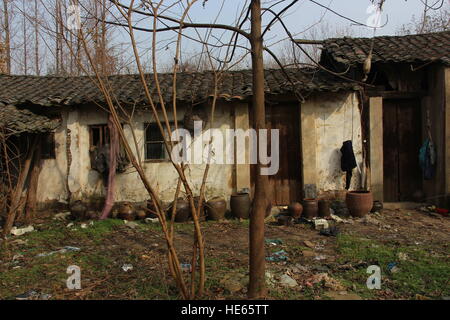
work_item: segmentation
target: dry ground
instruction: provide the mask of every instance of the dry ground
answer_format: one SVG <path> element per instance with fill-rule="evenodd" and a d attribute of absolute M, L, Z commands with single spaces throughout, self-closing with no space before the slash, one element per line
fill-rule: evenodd
<path fill-rule="evenodd" d="M 380 216 L 370 215 L 370 219 L 358 220 L 337 224 L 340 232 L 337 237 L 322 236 L 309 224 L 298 224 L 288 227 L 268 223 L 266 230 L 266 256 L 283 249 L 287 255 L 287 261 L 267 262 L 269 291 L 268 299 L 440 299 L 450 296 L 450 219 L 413 210 L 384 210 Z M 0 299 L 14 299 L 18 295 L 33 290 L 39 293 L 51 295 L 51 299 L 179 299 L 177 291 L 167 269 L 165 244 L 158 225 L 138 222 L 136 228 L 131 228 L 119 220 L 96 221 L 91 225 L 87 221 L 87 228 L 80 228 L 81 222 L 76 222 L 73 227 L 67 227 L 68 221 L 57 221 L 50 218 L 50 214 L 34 224 L 36 230 L 21 236 L 12 237 L 0 243 Z M 227 220 L 223 222 L 206 222 L 202 223 L 206 241 L 207 281 L 205 299 L 245 299 L 248 259 L 248 221 Z M 176 240 L 181 262 L 189 262 L 192 245 L 192 224 L 176 224 Z M 81 269 L 82 289 L 72 291 L 66 288 L 66 268 L 71 265 L 78 265 Z M 368 265 L 379 265 L 382 271 L 381 290 L 370 290 L 366 288 L 367 270 Z M 66 246 L 80 247 L 80 251 L 72 251 L 39 257 L 38 254 L 59 250 Z M 279 280 L 285 274 L 298 283 L 293 287 L 286 287 Z M 133 264 L 133 269 L 126 272 L 121 268 L 125 264 Z M 272 244 L 270 239 L 282 240 Z"/>

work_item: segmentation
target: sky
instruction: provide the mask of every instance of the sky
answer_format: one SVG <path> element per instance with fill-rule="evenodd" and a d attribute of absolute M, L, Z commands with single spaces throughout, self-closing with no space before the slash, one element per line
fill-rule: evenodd
<path fill-rule="evenodd" d="M 295 5 L 289 9 L 283 19 L 286 25 L 295 38 L 311 38 L 311 27 L 323 25 L 325 30 L 317 35 L 318 38 L 339 36 L 370 37 L 374 36 L 374 30 L 363 26 L 359 26 L 308 0 L 301 0 Z M 394 35 L 401 25 L 409 23 L 413 16 L 420 17 L 423 13 L 423 0 L 386 0 L 383 10 L 381 19 L 383 27 L 376 30 L 375 35 Z M 227 0 L 208 0 L 204 7 L 202 4 L 203 0 L 199 0 L 190 11 L 190 17 L 193 22 L 211 22 L 231 24 L 235 21 L 244 6 L 248 5 L 249 1 Z M 369 8 L 371 4 L 371 0 L 314 0 L 318 3 L 331 9 L 341 15 L 362 23 L 366 24 L 371 15 Z M 265 45 L 279 53 L 286 41 L 281 41 L 286 38 L 286 34 L 279 23 L 272 27 L 265 37 Z M 170 34 L 162 34 L 158 35 L 161 60 L 169 64 L 174 55 L 174 46 L 171 42 L 174 38 L 173 32 Z M 200 46 L 185 39 L 183 45 L 183 53 L 190 52 L 196 53 L 200 51 Z M 140 41 L 140 47 L 143 51 L 148 50 L 149 45 L 148 35 L 141 33 L 139 37 Z M 263 1 L 263 7 L 280 2 L 273 10 L 278 11 L 291 1 L 274 1 Z M 222 34 L 222 31 L 215 31 L 213 35 L 227 41 L 227 36 Z M 263 23 L 267 23 L 273 17 L 267 12 L 263 17 Z M 185 34 L 197 37 L 194 31 L 186 29 Z M 246 39 L 241 39 L 240 45 L 246 46 Z M 152 26 L 147 22 L 142 22 L 141 26 Z M 172 8 L 175 13 L 177 8 Z M 335 30 L 340 31 L 337 35 Z"/>

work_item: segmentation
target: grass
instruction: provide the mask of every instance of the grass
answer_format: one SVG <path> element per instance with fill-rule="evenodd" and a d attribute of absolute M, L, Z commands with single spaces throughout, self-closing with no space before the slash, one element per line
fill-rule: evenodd
<path fill-rule="evenodd" d="M 450 295 L 450 287 L 448 279 L 450 279 L 450 266 L 448 256 L 449 250 L 439 253 L 434 253 L 437 248 L 408 246 L 397 246 L 391 243 L 382 243 L 347 235 L 342 235 L 338 237 L 337 244 L 340 255 L 339 262 L 344 263 L 352 263 L 365 262 L 369 265 L 376 265 L 380 266 L 382 274 L 381 287 L 381 291 L 388 289 L 393 292 L 394 297 L 402 297 L 415 298 L 417 294 L 433 298 L 440 298 Z M 358 292 L 364 297 L 371 297 L 376 296 L 377 292 L 367 289 L 366 282 L 368 275 L 365 267 L 357 270 L 344 272 L 339 274 L 345 284 L 350 285 L 355 284 Z M 389 263 L 395 263 L 399 270 L 392 274 L 388 269 Z M 407 260 L 400 259 L 401 254 L 406 254 Z"/>
<path fill-rule="evenodd" d="M 67 298 L 73 298 L 74 293 L 67 292 L 65 282 L 68 276 L 66 272 L 68 266 L 76 265 L 81 267 L 83 286 L 95 288 L 87 291 L 84 298 L 95 299 L 115 298 L 142 299 L 179 299 L 178 291 L 168 273 L 163 246 L 152 247 L 154 236 L 152 232 L 162 235 L 160 224 L 138 223 L 138 227 L 134 229 L 127 228 L 122 220 L 110 220 L 96 221 L 83 230 L 77 221 L 71 229 L 66 227 L 68 222 L 50 221 L 46 224 L 38 227 L 38 231 L 27 233 L 19 238 L 28 242 L 19 246 L 10 244 L 0 247 L 0 299 L 12 299 L 18 294 L 37 289 Z M 337 264 L 357 264 L 362 261 L 368 265 L 379 265 L 382 271 L 382 290 L 368 290 L 365 283 L 369 276 L 366 272 L 367 266 L 342 272 L 332 268 L 330 276 L 339 280 L 348 288 L 363 298 L 416 298 L 416 294 L 438 299 L 450 295 L 448 279 L 450 279 L 449 246 L 434 247 L 430 245 L 412 246 L 400 246 L 395 242 L 377 241 L 346 234 L 342 234 L 336 239 L 337 253 Z M 245 293 L 233 294 L 224 289 L 221 281 L 227 275 L 242 275 L 235 278 L 244 281 L 248 278 L 248 263 L 242 253 L 239 257 L 231 246 L 229 250 L 210 250 L 206 258 L 206 271 L 205 298 L 245 298 Z M 268 286 L 270 298 L 297 300 L 314 299 L 324 294 L 324 287 L 319 284 L 312 287 L 289 289 L 278 286 Z M 311 249 L 283 237 L 283 244 L 279 246 L 267 246 L 267 255 L 283 248 L 288 252 L 289 258 L 294 263 L 301 255 L 301 251 Z M 81 251 L 60 253 L 37 258 L 38 254 L 59 250 L 65 246 L 73 246 L 80 247 Z M 177 224 L 173 225 L 177 234 L 192 235 L 194 225 L 190 224 Z M 230 228 L 235 231 L 246 229 L 249 221 L 232 220 Z M 201 223 L 203 229 L 213 228 L 220 222 L 209 221 Z M 392 261 L 398 264 L 399 272 L 391 273 L 387 267 Z M 125 272 L 120 267 L 125 263 L 131 263 L 134 267 L 133 271 Z M 13 255 L 22 254 L 17 263 L 13 262 Z M 183 260 L 187 257 L 184 252 L 181 257 L 181 262 L 191 262 Z M 399 254 L 405 254 L 407 259 L 403 260 L 399 258 Z"/>

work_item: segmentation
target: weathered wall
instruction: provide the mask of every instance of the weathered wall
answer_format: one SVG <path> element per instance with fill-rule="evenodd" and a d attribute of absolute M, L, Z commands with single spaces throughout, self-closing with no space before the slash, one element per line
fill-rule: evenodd
<path fill-rule="evenodd" d="M 354 172 L 351 188 L 357 190 L 360 186 L 360 166 L 362 161 L 361 132 L 361 120 L 356 93 L 322 93 L 310 96 L 301 107 L 301 118 L 299 122 L 301 127 L 304 184 L 314 185 L 319 195 L 329 192 L 342 191 L 345 187 L 345 173 L 340 170 L 341 148 L 343 141 L 352 140 L 359 167 Z M 70 193 L 72 199 L 90 200 L 104 196 L 105 190 L 99 174 L 90 168 L 89 143 L 89 125 L 107 124 L 106 113 L 93 106 L 75 108 L 64 112 L 62 125 L 55 134 L 56 144 L 56 159 L 46 160 L 39 180 L 38 201 L 43 202 L 54 200 L 61 202 L 67 201 Z M 234 164 L 212 164 L 209 171 L 206 192 L 207 197 L 216 196 L 224 196 L 228 198 L 235 190 L 249 185 L 250 165 L 239 165 L 237 169 Z M 163 201 L 172 201 L 177 183 L 178 176 L 170 161 L 143 161 L 143 166 L 147 176 L 155 189 L 160 195 Z M 125 173 L 117 174 L 115 197 L 117 201 L 141 202 L 149 198 L 136 172 L 131 166 Z M 217 128 L 225 135 L 225 130 L 237 127 L 248 129 L 248 115 L 242 122 L 243 111 L 249 109 L 243 104 L 234 104 L 219 101 L 212 127 Z M 151 112 L 136 112 L 133 124 L 141 156 L 144 157 L 144 122 L 152 122 Z M 186 172 L 195 193 L 199 192 L 205 165 L 190 164 Z M 125 124 L 124 129 L 128 140 L 136 154 L 130 127 Z M 181 123 L 185 110 L 180 106 L 177 113 Z"/>
<path fill-rule="evenodd" d="M 73 199 L 89 200 L 93 198 L 104 196 L 105 188 L 98 172 L 91 169 L 89 150 L 89 125 L 102 124 L 107 124 L 107 114 L 94 106 L 70 110 L 64 114 L 62 124 L 55 135 L 56 145 L 56 159 L 45 160 L 39 181 L 38 198 L 39 203 L 54 200 L 64 203 L 68 198 L 67 186 Z M 171 201 L 175 192 L 178 176 L 170 161 L 160 161 L 156 162 L 152 161 L 143 161 L 143 166 L 149 180 L 163 201 Z M 117 201 L 141 202 L 149 198 L 147 193 L 138 175 L 130 165 L 126 172 L 117 174 L 115 197 Z M 232 180 L 234 165 L 211 164 L 207 181 L 206 196 L 229 196 L 233 190 Z M 223 132 L 227 129 L 233 129 L 235 124 L 231 104 L 219 103 L 216 109 L 213 127 Z M 136 112 L 133 125 L 141 156 L 144 157 L 144 122 L 153 122 L 151 112 Z M 187 176 L 195 193 L 199 193 L 204 170 L 206 165 L 199 165 L 191 164 L 186 171 Z M 70 130 L 71 143 L 69 148 L 71 156 L 69 174 L 67 174 L 67 167 L 66 138 L 67 130 Z M 125 125 L 124 130 L 132 149 L 136 153 L 130 127 Z M 185 111 L 180 107 L 178 111 L 179 119 L 181 123 Z M 169 120 L 173 120 L 173 117 L 169 116 Z"/>
<path fill-rule="evenodd" d="M 337 191 L 341 191 L 345 189 L 345 173 L 340 170 L 341 158 L 340 148 L 345 140 L 352 140 L 355 154 L 359 168 L 353 169 L 353 176 L 351 185 L 351 189 L 359 189 L 361 184 L 360 180 L 360 171 L 362 160 L 361 117 L 358 105 L 359 104 L 356 93 L 347 93 L 323 93 L 314 95 L 308 98 L 306 102 L 302 104 L 301 108 L 302 112 L 302 139 L 303 167 L 305 180 L 308 176 L 310 181 L 304 181 L 305 187 L 309 183 L 315 182 L 318 196 Z"/>
<path fill-rule="evenodd" d="M 446 178 L 446 158 L 447 148 L 445 135 L 446 129 L 445 130 L 446 108 L 446 101 L 445 96 L 446 88 L 445 75 L 446 71 L 444 66 L 434 66 L 429 69 L 428 78 L 428 84 L 429 86 L 427 95 L 422 100 L 422 116 L 423 140 L 428 136 L 426 130 L 428 122 L 427 111 L 429 112 L 429 118 L 430 130 L 433 141 L 436 148 L 437 161 L 436 176 L 432 179 L 423 181 L 423 189 L 427 201 L 440 205 L 444 205 L 446 194 L 445 190 Z"/>

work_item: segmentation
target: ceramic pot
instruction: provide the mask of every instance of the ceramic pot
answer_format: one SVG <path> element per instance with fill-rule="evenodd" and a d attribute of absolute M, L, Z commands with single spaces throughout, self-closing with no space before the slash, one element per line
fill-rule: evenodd
<path fill-rule="evenodd" d="M 87 211 L 85 215 L 85 218 L 89 220 L 98 220 L 99 218 L 99 213 L 95 211 L 91 210 L 89 211 Z"/>
<path fill-rule="evenodd" d="M 136 211 L 136 219 L 139 220 L 143 220 L 145 219 L 147 215 L 145 211 L 145 210 L 140 209 Z"/>
<path fill-rule="evenodd" d="M 383 204 L 379 201 L 374 201 L 373 204 L 371 211 L 372 213 L 377 212 L 381 213 L 383 209 Z"/>
<path fill-rule="evenodd" d="M 119 219 L 131 221 L 135 219 L 135 215 L 134 208 L 131 203 L 126 202 L 121 205 L 120 206 L 118 210 L 118 215 Z"/>
<path fill-rule="evenodd" d="M 232 195 L 231 196 L 230 201 L 230 205 L 232 213 L 236 218 L 247 219 L 249 218 L 251 203 L 250 197 L 248 193 L 237 193 Z"/>
<path fill-rule="evenodd" d="M 318 203 L 317 199 L 304 199 L 303 202 L 303 212 L 302 217 L 303 217 L 308 220 L 318 216 Z"/>
<path fill-rule="evenodd" d="M 295 219 L 301 218 L 300 217 L 303 211 L 303 206 L 298 202 L 292 202 L 288 207 L 288 211 L 289 215 Z"/>
<path fill-rule="evenodd" d="M 177 222 L 185 222 L 189 220 L 190 216 L 190 207 L 189 203 L 186 199 L 182 198 L 178 198 L 176 202 L 175 213 L 175 217 L 174 221 Z M 173 202 L 168 208 L 167 212 L 170 218 L 172 214 L 172 209 L 174 204 Z"/>
<path fill-rule="evenodd" d="M 214 197 L 208 201 L 206 205 L 207 215 L 209 219 L 214 220 L 220 220 L 224 219 L 227 206 L 225 199 L 221 197 Z"/>
<path fill-rule="evenodd" d="M 324 218 L 330 217 L 330 204 L 328 200 L 322 199 L 318 201 L 318 213 L 319 217 Z"/>
<path fill-rule="evenodd" d="M 371 191 L 351 191 L 347 193 L 346 200 L 346 204 L 348 209 L 351 216 L 356 217 L 363 217 L 368 214 L 373 206 L 373 197 Z"/>
<path fill-rule="evenodd" d="M 86 211 L 87 211 L 87 207 L 83 204 L 81 200 L 77 200 L 71 205 L 70 210 L 71 214 L 71 218 L 74 220 L 81 220 L 85 219 Z"/>

